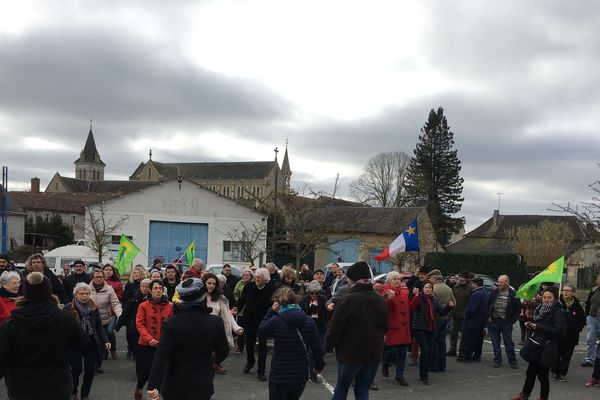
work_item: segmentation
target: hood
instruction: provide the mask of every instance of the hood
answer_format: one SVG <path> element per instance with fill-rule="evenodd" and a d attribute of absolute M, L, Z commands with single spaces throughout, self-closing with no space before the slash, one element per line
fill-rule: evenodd
<path fill-rule="evenodd" d="M 18 308 L 12 312 L 12 318 L 27 327 L 34 328 L 45 328 L 52 325 L 56 320 L 59 310 L 58 306 L 54 303 L 50 301 L 40 303 L 35 303 Z"/>
<path fill-rule="evenodd" d="M 306 315 L 300 307 L 299 309 L 294 309 L 278 315 L 283 321 L 295 328 L 300 328 L 304 326 L 306 318 Z"/>

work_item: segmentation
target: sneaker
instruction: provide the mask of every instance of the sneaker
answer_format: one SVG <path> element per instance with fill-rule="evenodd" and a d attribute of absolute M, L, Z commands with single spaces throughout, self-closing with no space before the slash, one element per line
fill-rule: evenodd
<path fill-rule="evenodd" d="M 561 382 L 567 382 L 566 377 L 562 376 L 560 376 L 558 380 Z"/>
<path fill-rule="evenodd" d="M 378 391 L 379 389 L 378 385 L 374 382 L 372 382 L 369 389 L 374 391 Z"/>
<path fill-rule="evenodd" d="M 408 386 L 408 382 L 406 381 L 404 377 L 396 377 L 395 380 L 402 386 Z"/>
<path fill-rule="evenodd" d="M 424 385 L 429 385 L 431 383 L 430 380 L 426 379 L 420 379 L 420 382 Z"/>
<path fill-rule="evenodd" d="M 581 364 L 582 367 L 592 367 L 594 364 L 591 362 L 586 360 L 582 363 Z"/>
<path fill-rule="evenodd" d="M 592 378 L 584 385 L 587 387 L 595 387 L 599 386 L 599 381 L 593 378 Z"/>

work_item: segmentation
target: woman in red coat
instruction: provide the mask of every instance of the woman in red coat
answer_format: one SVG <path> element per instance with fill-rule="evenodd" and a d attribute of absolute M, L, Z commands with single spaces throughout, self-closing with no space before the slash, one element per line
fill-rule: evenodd
<path fill-rule="evenodd" d="M 14 271 L 4 271 L 0 276 L 0 324 L 11 316 L 11 313 L 16 307 L 15 299 L 17 298 L 21 280 L 20 275 Z"/>
<path fill-rule="evenodd" d="M 136 353 L 136 364 L 137 384 L 134 394 L 134 400 L 142 400 L 142 389 L 148 380 L 154 358 L 154 355 L 158 347 L 161 335 L 162 322 L 173 315 L 173 305 L 168 301 L 167 297 L 164 293 L 164 286 L 162 280 L 155 280 L 150 283 L 150 294 L 147 300 L 140 304 L 138 310 L 136 317 L 136 327 L 139 333 L 139 338 Z"/>
<path fill-rule="evenodd" d="M 382 366 L 382 373 L 384 377 L 389 377 L 389 366 L 392 359 L 396 356 L 396 370 L 395 379 L 401 386 L 409 386 L 403 375 L 405 366 L 406 354 L 410 348 L 412 343 L 410 328 L 409 290 L 402 282 L 399 272 L 393 271 L 388 274 L 386 283 L 381 294 L 386 299 L 386 303 L 388 310 L 388 329 L 385 336 L 385 345 Z"/>

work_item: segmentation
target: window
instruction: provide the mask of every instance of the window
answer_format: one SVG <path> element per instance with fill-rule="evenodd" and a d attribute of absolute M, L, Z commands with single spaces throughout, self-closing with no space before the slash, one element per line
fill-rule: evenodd
<path fill-rule="evenodd" d="M 71 223 L 73 226 L 76 222 L 76 217 L 77 216 L 73 215 L 71 217 Z"/>
<path fill-rule="evenodd" d="M 239 261 L 237 262 L 250 261 L 245 259 L 244 258 L 242 247 L 242 242 L 236 241 L 223 241 L 223 261 Z"/>
<path fill-rule="evenodd" d="M 231 196 L 230 195 L 230 187 L 228 186 L 224 186 L 223 189 L 224 189 L 223 191 L 223 195 L 227 197 Z"/>
<path fill-rule="evenodd" d="M 243 190 L 242 186 L 237 186 L 237 197 L 240 198 L 242 197 Z"/>
<path fill-rule="evenodd" d="M 256 197 L 260 197 L 260 187 L 256 187 Z"/>

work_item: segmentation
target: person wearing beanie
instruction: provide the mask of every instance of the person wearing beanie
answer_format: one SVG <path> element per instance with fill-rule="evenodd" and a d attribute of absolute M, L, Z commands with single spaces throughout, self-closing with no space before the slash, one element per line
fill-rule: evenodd
<path fill-rule="evenodd" d="M 12 313 L 12 317 L 0 325 L 0 377 L 5 377 L 8 399 L 34 399 L 67 400 L 71 398 L 73 384 L 70 369 L 70 352 L 82 350 L 84 342 L 83 332 L 79 324 L 68 311 L 59 309 L 57 297 L 53 296 L 50 281 L 40 272 L 30 272 L 24 281 L 24 297 L 15 302 L 17 307 Z"/>
<path fill-rule="evenodd" d="M 319 340 L 323 345 L 327 327 L 327 315 L 326 304 L 327 300 L 325 296 L 321 293 L 322 289 L 321 282 L 314 280 L 307 284 L 306 288 L 307 294 L 300 299 L 299 304 L 302 309 L 308 317 L 312 318 L 316 325 L 319 336 Z M 313 383 L 317 382 L 317 376 L 314 372 L 315 366 L 314 356 L 310 352 L 309 362 L 310 370 L 310 379 Z"/>
<path fill-rule="evenodd" d="M 461 332 L 461 337 L 460 344 L 458 348 L 458 357 L 460 360 L 463 356 L 465 340 L 463 326 L 464 314 L 467 303 L 472 291 L 472 287 L 469 278 L 469 273 L 466 271 L 461 271 L 458 276 L 459 276 L 458 281 L 452 290 L 456 300 L 455 307 L 451 312 L 452 324 L 450 336 L 450 348 L 447 352 L 447 356 L 453 357 L 457 355 L 457 351 L 458 333 Z"/>
<path fill-rule="evenodd" d="M 180 283 L 177 288 L 181 302 L 181 312 L 164 321 L 160 342 L 156 351 L 147 387 L 149 400 L 158 400 L 162 397 L 167 400 L 210 399 L 214 392 L 213 380 L 214 376 L 213 363 L 221 363 L 226 359 L 229 353 L 229 346 L 225 332 L 224 324 L 222 319 L 210 314 L 210 310 L 206 306 L 207 291 L 201 279 L 192 278 Z M 190 379 L 190 371 L 193 371 L 193 379 Z"/>
<path fill-rule="evenodd" d="M 338 363 L 338 376 L 333 398 L 335 400 L 346 399 L 351 385 L 355 381 L 354 393 L 356 397 L 367 399 L 369 395 L 369 389 L 376 375 L 378 367 L 382 357 L 385 333 L 387 329 L 387 308 L 384 300 L 374 289 L 370 282 L 371 276 L 369 266 L 363 262 L 358 262 L 349 267 L 347 276 L 349 289 L 342 300 L 337 303 L 329 324 L 325 340 L 325 349 L 328 353 L 335 349 Z"/>

